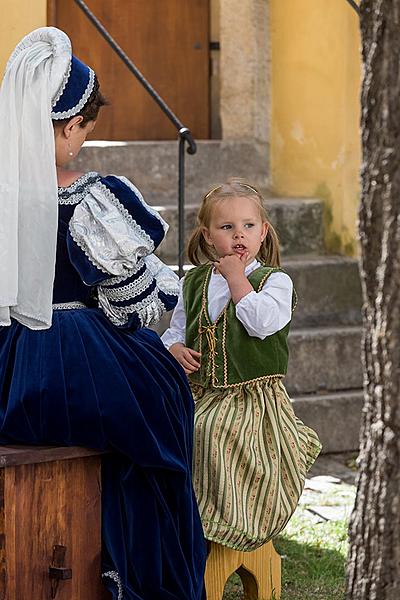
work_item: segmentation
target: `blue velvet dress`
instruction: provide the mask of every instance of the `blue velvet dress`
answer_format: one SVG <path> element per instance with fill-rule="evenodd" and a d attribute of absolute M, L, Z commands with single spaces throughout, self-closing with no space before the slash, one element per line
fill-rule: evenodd
<path fill-rule="evenodd" d="M 184 373 L 153 331 L 144 327 L 177 302 L 173 286 L 153 264 L 150 255 L 164 235 L 163 221 L 144 204 L 139 192 L 127 180 L 111 176 L 104 178 L 90 172 L 71 186 L 59 189 L 59 223 L 52 327 L 46 330 L 33 331 L 13 320 L 10 327 L 0 327 L 0 444 L 79 445 L 113 451 L 103 458 L 103 556 L 104 582 L 115 600 L 198 600 L 202 598 L 205 557 L 204 539 L 191 482 L 193 402 Z"/>

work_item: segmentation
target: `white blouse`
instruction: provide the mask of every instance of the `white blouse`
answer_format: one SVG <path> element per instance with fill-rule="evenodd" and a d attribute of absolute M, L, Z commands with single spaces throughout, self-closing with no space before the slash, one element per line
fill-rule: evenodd
<path fill-rule="evenodd" d="M 286 273 L 278 272 L 270 275 L 260 292 L 252 291 L 243 297 L 236 305 L 236 315 L 247 331 L 249 335 L 262 339 L 277 332 L 287 325 L 291 318 L 293 286 L 291 279 Z M 211 318 L 214 322 L 231 297 L 228 283 L 222 275 L 213 271 L 211 275 L 208 290 L 208 309 Z M 185 343 L 186 317 L 184 307 L 182 280 L 180 282 L 179 298 L 171 319 L 170 326 L 161 337 L 164 344 L 168 349 L 172 344 L 179 342 Z M 245 268 L 246 277 L 260 265 L 259 261 L 255 260 Z"/>

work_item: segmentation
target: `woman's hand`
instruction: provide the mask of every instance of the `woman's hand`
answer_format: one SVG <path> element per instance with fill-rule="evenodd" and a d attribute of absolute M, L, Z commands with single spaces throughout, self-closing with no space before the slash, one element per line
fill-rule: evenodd
<path fill-rule="evenodd" d="M 181 343 L 175 343 L 170 346 L 169 350 L 175 358 L 181 365 L 185 371 L 186 375 L 196 372 L 200 367 L 200 362 L 201 354 L 193 349 L 187 347 Z"/>

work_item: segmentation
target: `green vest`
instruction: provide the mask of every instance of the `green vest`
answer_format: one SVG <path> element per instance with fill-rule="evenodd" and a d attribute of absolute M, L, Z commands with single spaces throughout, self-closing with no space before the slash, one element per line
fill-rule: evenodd
<path fill-rule="evenodd" d="M 287 338 L 290 326 L 290 322 L 281 330 L 263 340 L 249 335 L 236 315 L 234 302 L 230 300 L 213 323 L 209 316 L 207 295 L 209 282 L 213 266 L 206 264 L 193 269 L 186 274 L 183 289 L 186 318 L 186 346 L 201 352 L 202 356 L 200 369 L 189 377 L 191 382 L 205 387 L 226 388 L 258 380 L 283 377 L 287 373 L 288 355 Z M 260 291 L 271 273 L 280 271 L 282 269 L 262 266 L 252 272 L 247 278 L 256 291 Z M 293 292 L 292 311 L 295 307 L 296 296 Z"/>

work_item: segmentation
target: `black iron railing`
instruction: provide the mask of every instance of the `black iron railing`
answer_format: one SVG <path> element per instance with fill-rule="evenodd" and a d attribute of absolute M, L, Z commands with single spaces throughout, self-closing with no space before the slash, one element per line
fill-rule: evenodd
<path fill-rule="evenodd" d="M 184 217 L 185 195 L 185 144 L 188 143 L 187 152 L 192 155 L 195 154 L 197 149 L 195 141 L 189 129 L 183 125 L 183 124 L 158 94 L 136 66 L 116 42 L 97 18 L 82 0 L 73 0 L 85 14 L 99 32 L 136 78 L 155 101 L 167 117 L 177 130 L 179 138 L 178 197 L 178 266 L 179 276 L 182 277 L 183 273 L 185 225 Z"/>
<path fill-rule="evenodd" d="M 354 1 L 356 0 L 347 0 L 347 1 L 357 13 L 359 16 L 360 14 L 360 9 L 359 5 Z"/>

